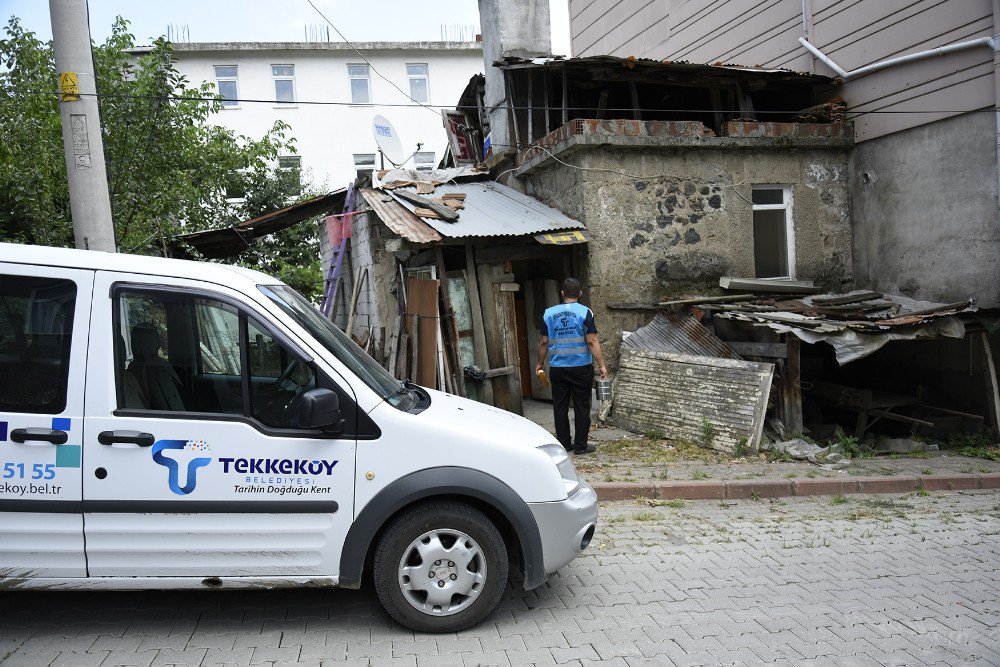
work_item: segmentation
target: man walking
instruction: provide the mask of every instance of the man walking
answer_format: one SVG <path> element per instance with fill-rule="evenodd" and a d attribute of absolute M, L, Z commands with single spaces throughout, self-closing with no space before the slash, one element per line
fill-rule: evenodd
<path fill-rule="evenodd" d="M 567 278 L 562 285 L 562 304 L 549 308 L 545 311 L 540 329 L 540 338 L 536 371 L 542 370 L 547 353 L 551 352 L 550 368 L 556 436 L 565 449 L 577 455 L 595 452 L 597 447 L 588 444 L 590 425 L 591 391 L 594 383 L 594 359 L 598 362 L 601 379 L 607 379 L 607 372 L 592 311 L 578 302 L 582 294 L 580 282 L 574 278 Z M 574 407 L 575 439 L 571 439 L 568 414 L 570 399 Z"/>

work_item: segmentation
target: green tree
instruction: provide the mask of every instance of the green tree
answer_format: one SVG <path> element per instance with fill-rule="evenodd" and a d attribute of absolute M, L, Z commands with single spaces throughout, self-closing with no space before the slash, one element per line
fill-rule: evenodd
<path fill-rule="evenodd" d="M 150 254 L 166 253 L 167 239 L 175 233 L 226 226 L 289 205 L 292 174 L 277 168 L 277 156 L 296 152 L 289 126 L 278 121 L 262 138 L 249 138 L 213 124 L 208 119 L 223 108 L 212 83 L 192 84 L 176 70 L 171 44 L 161 37 L 148 48 L 138 49 L 126 21 L 118 17 L 107 40 L 93 49 L 116 241 L 122 251 Z M 0 190 L 0 240 L 69 247 L 73 240 L 58 99 L 54 93 L 56 76 L 51 43 L 43 43 L 16 18 L 11 18 L 0 41 Z M 295 287 L 314 294 L 320 287 L 307 283 L 320 275 L 315 225 L 304 223 L 290 233 L 266 240 L 249 263 L 292 280 Z M 242 203 L 228 203 L 227 191 L 246 193 Z M 267 258 L 263 268 L 259 257 Z"/>

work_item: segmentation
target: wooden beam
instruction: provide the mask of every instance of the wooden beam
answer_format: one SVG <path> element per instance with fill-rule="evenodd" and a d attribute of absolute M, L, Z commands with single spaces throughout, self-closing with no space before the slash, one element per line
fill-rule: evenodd
<path fill-rule="evenodd" d="M 533 121 L 534 113 L 533 83 L 534 77 L 533 70 L 528 70 L 528 88 L 527 86 L 528 101 L 526 115 L 527 113 L 527 136 L 526 145 L 530 145 L 534 140 L 534 125 Z"/>
<path fill-rule="evenodd" d="M 545 131 L 546 136 L 551 132 L 550 125 L 549 82 L 548 72 L 543 70 L 542 74 L 543 90 L 543 98 L 545 118 L 544 117 Z"/>
<path fill-rule="evenodd" d="M 986 374 L 987 396 L 987 401 L 989 408 L 990 423 L 995 433 L 1000 433 L 1000 387 L 995 360 L 987 333 L 981 331 L 980 338 L 984 352 L 984 361 Z"/>
<path fill-rule="evenodd" d="M 513 76 L 509 70 L 505 70 L 504 74 L 506 82 L 507 92 L 508 115 L 513 135 L 514 147 L 519 151 L 521 147 L 521 138 L 517 116 L 517 112 L 514 108 L 515 91 L 513 81 Z"/>
<path fill-rule="evenodd" d="M 817 297 L 813 298 L 813 304 L 819 306 L 836 306 L 859 303 L 871 300 L 883 298 L 883 293 L 879 292 L 862 292 L 864 293 L 853 295 L 848 295 L 836 297 Z"/>
<path fill-rule="evenodd" d="M 444 221 L 453 222 L 459 219 L 459 214 L 449 207 L 443 204 L 438 202 L 405 190 L 398 189 L 393 191 L 393 194 L 406 200 L 420 207 L 431 209 L 440 216 Z"/>
<path fill-rule="evenodd" d="M 787 357 L 783 362 L 779 362 L 782 369 L 780 388 L 782 404 L 782 412 L 785 429 L 787 434 L 801 434 L 803 429 L 800 360 L 800 341 L 794 334 L 786 334 Z"/>
<path fill-rule="evenodd" d="M 513 282 L 515 281 L 515 275 L 512 273 L 504 273 L 492 277 L 492 283 L 495 284 Z"/>
<path fill-rule="evenodd" d="M 466 272 L 467 290 L 469 298 L 473 332 L 473 346 L 476 365 L 480 368 L 489 368 L 485 330 L 483 319 L 483 314 L 473 245 L 471 240 L 466 240 L 465 244 L 466 258 Z M 481 396 L 484 402 L 492 405 L 494 401 L 492 383 L 483 383 L 483 392 Z"/>
<path fill-rule="evenodd" d="M 638 95 L 636 84 L 634 80 L 630 78 L 629 83 L 629 87 L 633 111 L 633 119 L 640 120 L 641 116 Z"/>
<path fill-rule="evenodd" d="M 562 125 L 566 125 L 568 122 L 568 87 L 567 68 L 565 62 L 562 67 Z"/>
<path fill-rule="evenodd" d="M 477 250 L 477 260 L 481 263 L 495 263 L 504 261 L 529 260 L 548 258 L 558 258 L 567 246 L 562 246 L 524 243 L 526 244 L 497 245 L 482 247 Z"/>
<path fill-rule="evenodd" d="M 749 356 L 782 359 L 787 358 L 788 354 L 788 346 L 784 343 L 767 343 L 753 342 L 731 341 L 723 341 L 738 354 L 743 357 Z"/>
<path fill-rule="evenodd" d="M 608 88 L 604 88 L 600 93 L 596 115 L 596 119 L 603 119 L 606 111 L 608 99 L 610 95 L 610 91 Z"/>
<path fill-rule="evenodd" d="M 498 368 L 484 371 L 484 378 L 489 379 L 514 374 L 518 371 L 514 366 L 505 366 Z"/>

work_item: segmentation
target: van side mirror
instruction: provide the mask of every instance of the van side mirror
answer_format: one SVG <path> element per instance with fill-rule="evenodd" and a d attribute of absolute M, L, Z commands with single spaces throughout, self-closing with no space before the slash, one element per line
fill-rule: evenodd
<path fill-rule="evenodd" d="M 301 398 L 299 413 L 299 426 L 304 429 L 319 430 L 331 435 L 339 435 L 342 431 L 344 422 L 339 405 L 339 396 L 331 389 L 319 388 L 304 393 Z"/>

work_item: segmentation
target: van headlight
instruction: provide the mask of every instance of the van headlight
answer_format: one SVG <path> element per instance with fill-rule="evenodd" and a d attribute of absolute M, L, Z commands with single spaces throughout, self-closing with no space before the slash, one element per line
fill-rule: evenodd
<path fill-rule="evenodd" d="M 560 444 L 547 444 L 538 447 L 538 449 L 546 453 L 551 459 L 556 466 L 560 474 L 566 490 L 567 496 L 569 496 L 576 492 L 580 485 L 580 481 L 577 473 L 567 451 Z"/>

